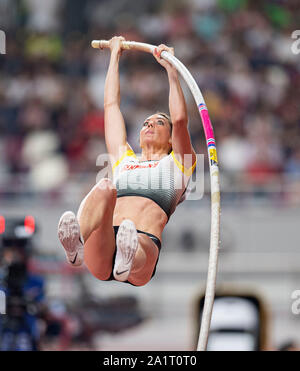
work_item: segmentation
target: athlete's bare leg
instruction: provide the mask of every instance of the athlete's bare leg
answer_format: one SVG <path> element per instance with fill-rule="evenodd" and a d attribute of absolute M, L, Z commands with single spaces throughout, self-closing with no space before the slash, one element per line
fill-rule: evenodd
<path fill-rule="evenodd" d="M 102 281 L 106 279 L 110 276 L 112 269 L 113 257 L 115 250 L 115 238 L 112 223 L 117 194 L 116 188 L 110 179 L 104 178 L 98 182 L 84 199 L 80 206 L 77 214 L 77 218 L 79 222 L 81 234 L 84 240 L 84 260 L 87 267 L 94 276 Z"/>
<path fill-rule="evenodd" d="M 77 218 L 80 229 L 80 233 L 84 241 L 84 261 L 87 267 L 94 276 L 101 280 L 106 280 L 110 276 L 113 269 L 113 260 L 116 244 L 113 226 L 113 215 L 116 202 L 117 192 L 115 187 L 111 180 L 104 178 L 94 186 L 81 203 L 77 214 Z M 138 239 L 137 250 L 135 251 L 130 273 L 127 280 L 137 286 L 145 285 L 151 278 L 159 253 L 158 248 L 154 242 L 145 234 L 137 233 Z"/>
<path fill-rule="evenodd" d="M 128 281 L 133 284 L 137 286 L 141 286 L 145 284 L 150 281 L 159 253 L 157 245 L 152 241 L 150 237 L 142 233 L 138 233 L 139 243 L 138 249 L 137 249 L 129 277 L 128 276 Z"/>

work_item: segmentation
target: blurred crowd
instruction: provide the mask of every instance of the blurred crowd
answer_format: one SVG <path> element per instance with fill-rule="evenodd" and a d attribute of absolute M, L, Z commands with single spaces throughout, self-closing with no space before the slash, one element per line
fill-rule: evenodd
<path fill-rule="evenodd" d="M 186 65 L 198 84 L 206 101 L 215 132 L 221 171 L 225 175 L 223 185 L 244 187 L 259 190 L 266 186 L 270 190 L 274 184 L 284 184 L 283 189 L 291 191 L 300 185 L 300 54 L 293 54 L 291 47 L 294 41 L 291 35 L 300 23 L 299 0 L 269 0 L 261 1 L 239 0 L 144 0 L 139 2 L 128 0 L 48 0 L 42 2 L 38 0 L 0 0 L 0 24 L 6 35 L 6 54 L 0 57 L 0 193 L 19 187 L 28 186 L 37 191 L 52 191 L 64 185 L 73 174 L 97 173 L 97 155 L 105 153 L 103 107 L 104 83 L 109 60 L 109 52 L 92 49 L 89 42 L 94 39 L 108 39 L 115 35 L 123 35 L 126 39 L 154 44 L 164 43 L 175 48 L 175 55 Z M 153 57 L 139 52 L 123 52 L 120 65 L 121 85 L 121 108 L 126 121 L 129 143 L 139 153 L 139 131 L 144 118 L 157 110 L 168 111 L 168 83 L 166 73 Z M 205 137 L 194 101 L 186 86 L 183 84 L 189 112 L 189 126 L 194 147 L 198 153 L 206 153 Z M 299 194 L 293 201 L 300 201 Z"/>

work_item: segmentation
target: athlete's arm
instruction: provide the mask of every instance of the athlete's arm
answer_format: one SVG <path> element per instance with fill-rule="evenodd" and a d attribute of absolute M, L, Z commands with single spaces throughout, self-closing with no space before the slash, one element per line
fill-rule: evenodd
<path fill-rule="evenodd" d="M 169 85 L 169 108 L 171 120 L 173 124 L 172 139 L 172 146 L 174 154 L 178 161 L 186 167 L 190 168 L 196 159 L 196 155 L 192 145 L 188 128 L 188 117 L 186 104 L 183 92 L 181 88 L 176 68 L 162 58 L 160 58 L 160 54 L 164 49 L 173 54 L 175 49 L 166 47 L 165 45 L 160 45 L 158 48 L 158 53 L 154 54 L 155 57 L 160 64 L 165 67 L 168 75 Z M 184 160 L 184 154 L 192 154 L 192 162 L 187 158 Z"/>
<path fill-rule="evenodd" d="M 105 140 L 108 152 L 113 158 L 114 162 L 118 160 L 123 153 L 128 149 L 131 149 L 127 142 L 127 136 L 125 124 L 123 116 L 120 110 L 120 90 L 119 67 L 119 62 L 122 50 L 121 47 L 121 43 L 124 38 L 122 37 L 113 37 L 110 41 L 110 46 L 111 54 L 109 66 L 105 81 L 104 96 L 104 109 L 105 131 Z"/>

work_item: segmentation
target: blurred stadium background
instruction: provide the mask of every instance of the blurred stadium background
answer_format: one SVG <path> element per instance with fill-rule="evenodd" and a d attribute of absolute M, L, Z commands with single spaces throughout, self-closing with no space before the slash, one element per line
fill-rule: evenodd
<path fill-rule="evenodd" d="M 197 82 L 205 98 L 216 135 L 221 177 L 221 244 L 217 292 L 252 294 L 260 299 L 264 310 L 263 322 L 266 340 L 261 348 L 279 350 L 289 343 L 296 348 L 300 342 L 300 317 L 292 311 L 292 293 L 300 288 L 300 233 L 300 55 L 292 52 L 292 32 L 300 27 L 299 1 L 295 0 L 252 1 L 248 0 L 145 0 L 141 1 L 123 0 L 0 0 L 0 27 L 6 34 L 6 54 L 0 57 L 0 214 L 7 218 L 32 214 L 38 224 L 30 264 L 30 272 L 43 276 L 45 281 L 44 313 L 38 321 L 41 336 L 40 349 L 159 350 L 194 350 L 199 312 L 197 304 L 205 289 L 209 246 L 210 216 L 209 176 L 205 177 L 205 194 L 201 200 L 181 204 L 165 229 L 162 252 L 156 275 L 148 285 L 138 288 L 114 282 L 99 282 L 84 269 L 71 269 L 66 263 L 56 233 L 58 219 L 65 209 L 77 210 L 80 201 L 93 185 L 101 168 L 95 163 L 98 155 L 106 152 L 103 129 L 103 90 L 110 52 L 91 49 L 90 41 L 94 39 L 109 39 L 116 34 L 131 40 L 155 44 L 163 43 L 175 47 L 175 54 L 187 67 Z M 142 120 L 155 110 L 168 110 L 168 86 L 166 74 L 151 56 L 136 52 L 124 52 L 121 59 L 121 106 L 126 122 L 130 144 L 139 153 L 137 134 Z M 196 152 L 206 154 L 204 136 L 198 113 L 191 95 L 184 85 L 189 112 L 189 127 Z"/>

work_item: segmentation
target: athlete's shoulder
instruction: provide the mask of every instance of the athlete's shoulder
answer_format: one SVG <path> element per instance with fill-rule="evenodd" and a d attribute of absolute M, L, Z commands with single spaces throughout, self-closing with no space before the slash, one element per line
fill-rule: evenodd
<path fill-rule="evenodd" d="M 190 163 L 191 166 L 189 167 L 185 166 L 186 164 L 181 163 L 182 159 L 180 159 L 179 160 L 180 156 L 178 156 L 179 158 L 175 155 L 174 151 L 171 151 L 170 156 L 171 156 L 171 160 L 175 163 L 177 169 L 183 174 L 187 177 L 190 177 L 195 169 L 196 165 L 196 160 L 193 165 Z M 189 156 L 191 156 L 190 154 Z"/>
<path fill-rule="evenodd" d="M 135 153 L 132 149 L 128 149 L 122 153 L 120 153 L 119 159 L 114 163 L 112 168 L 113 172 L 120 164 L 123 164 L 129 162 L 137 162 L 137 157 Z"/>

